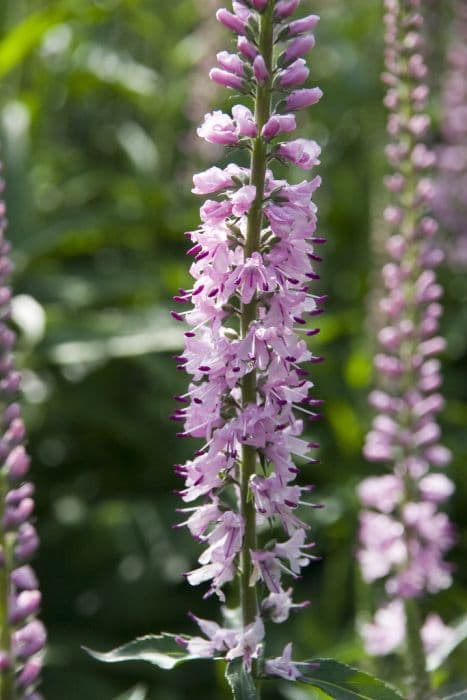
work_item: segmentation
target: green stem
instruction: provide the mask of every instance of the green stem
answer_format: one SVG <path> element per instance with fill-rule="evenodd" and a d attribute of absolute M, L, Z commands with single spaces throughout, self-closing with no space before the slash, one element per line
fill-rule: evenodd
<path fill-rule="evenodd" d="M 437 700 L 433 690 L 429 673 L 426 668 L 426 657 L 421 636 L 421 623 L 419 607 L 416 600 L 405 600 L 405 608 L 407 624 L 407 648 L 408 654 L 407 663 L 410 688 L 409 700 Z"/>
<path fill-rule="evenodd" d="M 256 472 L 257 452 L 254 447 L 243 445 L 240 481 L 241 485 L 241 512 L 245 529 L 242 548 L 241 567 L 241 599 L 243 623 L 245 627 L 253 623 L 258 613 L 258 605 L 256 588 L 250 584 L 252 566 L 251 559 L 251 550 L 256 549 L 256 516 L 254 502 L 251 496 L 249 486 L 250 478 Z M 249 212 L 246 242 L 244 256 L 248 258 L 259 249 L 263 215 L 263 203 L 267 162 L 267 146 L 260 134 L 271 113 L 271 78 L 265 84 L 257 86 L 255 100 L 255 118 L 259 135 L 254 139 L 251 161 L 251 171 L 250 184 L 256 186 L 256 198 Z M 270 2 L 260 19 L 260 28 L 259 49 L 264 59 L 270 75 L 272 74 L 273 49 L 273 2 Z M 242 384 L 242 407 L 257 403 L 257 373 L 253 370 L 244 377 Z M 257 317 L 257 302 L 254 298 L 250 303 L 242 305 L 241 320 L 241 333 L 243 338 L 247 335 L 250 325 Z"/>
<path fill-rule="evenodd" d="M 8 540 L 8 536 L 3 529 L 1 525 L 4 514 L 4 506 L 7 490 L 4 475 L 0 473 L 0 551 L 3 553 L 4 563 L 0 567 L 0 650 L 12 658 L 12 641 L 11 636 L 12 630 L 8 620 L 9 596 L 10 574 L 11 569 L 10 562 L 10 544 Z M 15 700 L 14 677 L 14 669 L 8 669 L 0 673 L 0 696 L 1 700 Z"/>

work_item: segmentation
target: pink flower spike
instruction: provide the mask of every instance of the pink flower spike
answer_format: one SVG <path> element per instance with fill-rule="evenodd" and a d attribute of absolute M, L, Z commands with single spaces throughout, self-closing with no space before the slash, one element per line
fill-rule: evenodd
<path fill-rule="evenodd" d="M 215 82 L 224 87 L 228 87 L 234 89 L 242 90 L 244 86 L 243 81 L 241 77 L 227 71 L 216 68 L 212 68 L 209 74 L 210 78 Z"/>
<path fill-rule="evenodd" d="M 294 164 L 303 169 L 310 169 L 319 164 L 319 156 L 321 152 L 321 149 L 315 141 L 303 139 L 297 139 L 286 143 L 280 144 L 277 150 L 278 155 L 283 158 L 290 161 Z"/>
<path fill-rule="evenodd" d="M 245 32 L 245 22 L 236 15 L 231 13 L 227 9 L 223 8 L 216 11 L 216 16 L 217 20 L 221 23 L 227 28 L 235 33 L 243 35 Z"/>
<path fill-rule="evenodd" d="M 323 94 L 322 90 L 316 87 L 314 88 L 297 90 L 291 93 L 286 100 L 286 109 L 293 111 L 299 110 L 315 104 L 322 98 Z"/>

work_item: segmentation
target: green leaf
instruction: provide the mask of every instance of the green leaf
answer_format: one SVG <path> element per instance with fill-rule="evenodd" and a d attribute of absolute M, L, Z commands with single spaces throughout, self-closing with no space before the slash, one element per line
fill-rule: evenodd
<path fill-rule="evenodd" d="M 63 13 L 55 10 L 43 10 L 30 15 L 12 29 L 0 43 L 0 79 L 19 64 L 40 42 L 45 33 L 53 26 L 59 23 L 63 18 Z"/>
<path fill-rule="evenodd" d="M 331 659 L 315 659 L 309 664 L 320 664 L 316 668 L 312 668 L 300 681 L 323 690 L 336 700 L 403 700 L 399 692 L 384 682 L 366 673 Z"/>
<path fill-rule="evenodd" d="M 85 648 L 88 653 L 97 660 L 108 663 L 115 663 L 127 661 L 144 661 L 165 670 L 170 670 L 179 665 L 188 661 L 199 659 L 201 657 L 190 655 L 185 652 L 177 645 L 172 635 L 150 635 L 138 638 L 131 642 L 108 652 L 103 653 Z"/>
<path fill-rule="evenodd" d="M 449 696 L 442 699 L 444 700 L 467 700 L 467 690 L 464 690 L 460 692 Z"/>
<path fill-rule="evenodd" d="M 117 697 L 115 700 L 146 700 L 147 694 L 147 689 L 140 685 L 139 685 Z"/>
<path fill-rule="evenodd" d="M 235 700 L 257 700 L 257 695 L 255 685 L 251 674 L 247 672 L 241 659 L 239 659 L 228 664 L 226 671 L 226 678 L 232 690 L 233 694 Z"/>
<path fill-rule="evenodd" d="M 427 662 L 427 668 L 429 672 L 434 671 L 441 667 L 442 665 L 454 650 L 467 639 L 467 615 L 463 617 L 454 625 L 453 630 L 454 634 L 443 644 L 438 647 L 435 651 L 428 655 Z"/>

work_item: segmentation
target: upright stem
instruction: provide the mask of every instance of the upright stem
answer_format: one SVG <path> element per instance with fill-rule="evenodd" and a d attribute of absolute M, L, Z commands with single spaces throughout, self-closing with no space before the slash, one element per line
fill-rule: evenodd
<path fill-rule="evenodd" d="M 8 618 L 10 575 L 10 544 L 8 541 L 8 535 L 1 526 L 1 520 L 3 520 L 3 506 L 5 502 L 6 492 L 6 485 L 4 481 L 4 476 L 0 473 L 0 551 L 3 556 L 3 562 L 0 566 L 0 650 L 5 653 L 11 658 L 12 647 L 11 640 L 11 629 Z M 0 696 L 1 700 L 15 700 L 14 681 L 14 670 L 11 668 L 0 672 Z"/>
<path fill-rule="evenodd" d="M 252 475 L 256 472 L 257 452 L 254 447 L 243 445 L 240 481 L 241 485 L 241 512 L 245 529 L 242 549 L 241 584 L 241 599 L 243 623 L 245 627 L 254 622 L 258 611 L 257 593 L 255 587 L 250 585 L 251 571 L 251 550 L 256 549 L 256 527 L 255 506 L 249 490 L 249 482 Z M 248 215 L 247 237 L 245 247 L 245 258 L 249 257 L 260 248 L 267 155 L 266 144 L 261 135 L 261 130 L 270 117 L 271 109 L 271 78 L 263 85 L 258 85 L 255 98 L 255 117 L 258 130 L 258 135 L 254 142 L 251 160 L 251 173 L 250 184 L 256 186 L 256 197 Z M 260 31 L 259 48 L 271 77 L 273 56 L 273 4 L 271 0 L 260 19 Z M 256 372 L 253 370 L 244 377 L 242 385 L 242 401 L 243 407 L 256 403 L 257 385 Z M 243 338 L 247 335 L 250 325 L 257 318 L 257 304 L 255 298 L 249 303 L 243 305 L 241 315 L 241 333 Z"/>
<path fill-rule="evenodd" d="M 410 688 L 409 700 L 437 700 L 433 692 L 430 677 L 426 667 L 426 657 L 421 636 L 421 624 L 419 608 L 416 600 L 405 600 L 405 606 L 407 625 L 407 640 L 408 654 L 407 663 Z"/>

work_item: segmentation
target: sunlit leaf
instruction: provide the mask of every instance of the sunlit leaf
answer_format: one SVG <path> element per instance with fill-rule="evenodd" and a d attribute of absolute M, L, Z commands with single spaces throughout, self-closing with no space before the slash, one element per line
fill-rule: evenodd
<path fill-rule="evenodd" d="M 17 66 L 40 42 L 47 31 L 53 26 L 62 21 L 64 13 L 59 11 L 46 9 L 30 15 L 11 30 L 0 43 L 0 77 L 4 76 L 11 70 Z"/>
<path fill-rule="evenodd" d="M 164 670 L 171 670 L 177 666 L 188 661 L 200 659 L 200 657 L 190 655 L 183 651 L 181 647 L 177 644 L 172 636 L 166 635 L 148 635 L 134 640 L 131 642 L 108 652 L 101 653 L 87 648 L 84 649 L 94 658 L 105 663 L 115 663 L 133 661 L 144 661 L 156 666 Z"/>
<path fill-rule="evenodd" d="M 312 662 L 314 666 L 299 680 L 325 691 L 333 700 L 402 700 L 402 696 L 396 690 L 380 680 L 367 673 L 330 659 L 319 659 Z"/>

